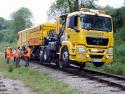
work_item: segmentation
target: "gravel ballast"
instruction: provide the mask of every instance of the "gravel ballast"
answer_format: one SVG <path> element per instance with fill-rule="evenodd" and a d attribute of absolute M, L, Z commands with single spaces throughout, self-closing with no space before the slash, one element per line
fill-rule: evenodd
<path fill-rule="evenodd" d="M 32 63 L 31 66 L 31 67 L 39 70 L 47 74 L 48 74 L 56 79 L 57 79 L 62 81 L 70 86 L 72 86 L 74 88 L 84 92 L 86 94 L 125 94 L 125 91 L 123 91 L 118 88 L 112 87 L 106 84 L 97 82 L 98 81 L 94 81 L 83 77 L 81 77 L 74 75 L 61 71 L 51 68 L 41 65 Z"/>

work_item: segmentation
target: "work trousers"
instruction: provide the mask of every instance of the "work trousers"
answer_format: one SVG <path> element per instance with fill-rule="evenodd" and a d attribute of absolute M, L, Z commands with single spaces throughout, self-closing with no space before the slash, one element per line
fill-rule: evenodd
<path fill-rule="evenodd" d="M 9 64 L 10 58 L 6 58 L 7 60 L 6 59 L 6 64 Z"/>
<path fill-rule="evenodd" d="M 25 58 L 25 62 L 26 62 L 25 66 L 28 67 L 29 65 L 29 58 Z"/>
<path fill-rule="evenodd" d="M 20 58 L 15 58 L 15 62 L 17 68 L 18 67 L 20 66 Z"/>

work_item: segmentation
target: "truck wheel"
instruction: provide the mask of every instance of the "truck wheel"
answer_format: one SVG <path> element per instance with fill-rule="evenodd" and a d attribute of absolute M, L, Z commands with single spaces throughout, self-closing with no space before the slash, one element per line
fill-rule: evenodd
<path fill-rule="evenodd" d="M 41 64 L 45 63 L 44 62 L 44 56 L 43 58 L 44 54 L 43 56 L 43 50 L 41 50 L 39 54 L 39 59 Z"/>
<path fill-rule="evenodd" d="M 49 54 L 51 54 L 49 50 L 46 48 L 45 48 L 43 53 L 43 57 L 44 63 L 50 63 L 51 61 L 51 55 Z"/>
<path fill-rule="evenodd" d="M 67 48 L 66 47 L 62 49 L 61 54 L 61 59 L 59 65 L 60 69 L 65 69 L 65 68 L 70 66 L 69 61 L 69 53 Z"/>
<path fill-rule="evenodd" d="M 102 67 L 104 64 L 104 62 L 93 62 L 93 65 L 97 67 Z"/>

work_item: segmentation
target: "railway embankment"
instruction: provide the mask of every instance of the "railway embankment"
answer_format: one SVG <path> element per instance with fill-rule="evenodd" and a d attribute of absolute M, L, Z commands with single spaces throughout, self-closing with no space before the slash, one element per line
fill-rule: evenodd
<path fill-rule="evenodd" d="M 5 64 L 5 62 L 4 58 L 0 57 L 0 72 L 2 76 L 2 82 L 3 84 L 1 85 L 5 85 L 5 87 L 6 91 L 10 91 L 6 94 L 82 94 L 84 93 L 76 89 L 65 83 L 64 82 L 57 79 L 44 72 L 40 71 L 37 69 L 33 67 L 31 67 L 32 65 L 31 66 L 27 68 L 28 67 L 24 67 L 24 61 L 21 61 L 21 67 L 19 68 L 15 68 L 15 66 L 13 61 L 12 59 L 9 65 Z M 1 93 L 0 91 L 0 94 L 4 94 L 5 93 Z M 16 93 L 13 93 L 14 92 Z"/>

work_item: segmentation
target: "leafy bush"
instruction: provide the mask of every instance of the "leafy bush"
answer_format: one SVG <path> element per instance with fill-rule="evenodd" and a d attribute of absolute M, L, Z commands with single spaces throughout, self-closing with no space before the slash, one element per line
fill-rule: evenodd
<path fill-rule="evenodd" d="M 114 61 L 116 62 L 125 63 L 125 28 L 123 28 L 119 30 L 115 35 L 115 40 L 114 53 Z"/>
<path fill-rule="evenodd" d="M 115 63 L 114 63 L 110 66 L 105 65 L 101 68 L 103 68 L 103 71 L 110 73 L 122 75 L 125 75 L 125 64 L 122 64 L 118 62 L 117 62 Z"/>
<path fill-rule="evenodd" d="M 14 31 L 15 30 L 7 29 L 5 30 L 0 31 L 0 32 L 2 35 L 1 40 L 0 41 L 5 42 L 12 43 L 16 41 L 16 38 L 17 36 Z"/>

